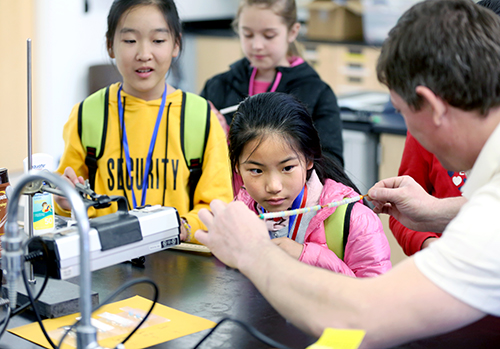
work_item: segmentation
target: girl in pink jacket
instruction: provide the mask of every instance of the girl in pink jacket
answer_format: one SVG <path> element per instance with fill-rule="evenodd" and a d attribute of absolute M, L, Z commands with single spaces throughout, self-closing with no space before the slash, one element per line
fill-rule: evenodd
<path fill-rule="evenodd" d="M 235 199 L 245 203 L 258 214 L 321 205 L 359 195 L 355 186 L 340 167 L 322 155 L 318 133 L 313 126 L 312 119 L 305 106 L 291 95 L 276 92 L 259 94 L 248 98 L 241 103 L 232 121 L 229 133 L 229 149 L 232 168 L 242 176 L 243 186 Z M 390 257 L 390 248 L 378 216 L 360 201 L 355 203 L 350 214 L 350 227 L 343 259 L 339 258 L 328 246 L 326 242 L 324 222 L 337 208 L 329 208 L 294 216 L 266 220 L 271 239 L 290 255 L 305 263 L 355 277 L 370 277 L 384 273 L 391 268 Z"/>

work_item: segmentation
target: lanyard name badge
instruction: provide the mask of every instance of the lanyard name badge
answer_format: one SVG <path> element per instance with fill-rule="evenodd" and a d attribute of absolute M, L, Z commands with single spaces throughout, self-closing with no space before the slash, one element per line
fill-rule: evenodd
<path fill-rule="evenodd" d="M 156 120 L 155 127 L 152 136 L 146 161 L 146 167 L 142 181 L 142 187 L 141 206 L 144 206 L 146 201 L 146 196 L 150 166 L 158 132 L 162 117 L 166 100 L 167 85 L 165 85 L 161 103 Z M 124 119 L 124 110 L 121 99 L 121 95 L 122 85 L 118 89 L 117 95 L 120 124 L 123 134 L 123 145 L 126 161 L 126 166 L 127 172 L 132 184 L 131 188 L 133 204 L 133 209 L 137 208 L 137 204 L 133 185 L 133 181 L 130 170 L 132 166 L 132 162 L 130 157 L 128 141 Z M 136 168 L 137 176 L 139 172 Z"/>
<path fill-rule="evenodd" d="M 253 96 L 255 93 L 255 79 L 258 69 L 254 67 L 252 71 L 249 83 L 249 96 Z M 279 71 L 277 71 L 274 81 L 271 87 L 268 92 L 275 92 L 278 86 L 282 76 L 282 73 Z"/>
<path fill-rule="evenodd" d="M 298 196 L 297 197 L 293 202 L 291 208 L 291 210 L 299 209 L 300 208 L 304 208 L 306 203 L 307 197 L 307 185 L 305 185 Z M 294 224 L 296 217 L 297 216 L 290 216 L 289 220 L 287 237 L 293 240 L 295 240 L 298 230 L 302 216 L 303 215 L 299 215 L 297 221 L 294 231 L 292 235 L 290 235 L 291 230 Z M 265 211 L 263 207 L 261 207 L 261 208 L 262 213 L 266 213 L 263 211 Z"/>
<path fill-rule="evenodd" d="M 303 215 L 300 215 L 296 216 L 291 216 L 289 220 L 288 232 L 287 236 L 291 239 L 295 241 L 297 235 L 301 220 Z M 299 195 L 294 201 L 292 205 L 292 210 L 305 207 L 307 198 L 307 185 L 304 185 L 303 189 Z M 296 217 L 297 219 L 294 229 L 293 233 L 290 237 L 290 232 L 292 227 L 294 224 Z"/>

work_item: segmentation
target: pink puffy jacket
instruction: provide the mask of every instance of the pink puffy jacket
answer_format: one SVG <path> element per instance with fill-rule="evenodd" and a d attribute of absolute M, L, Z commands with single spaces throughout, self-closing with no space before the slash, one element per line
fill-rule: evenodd
<path fill-rule="evenodd" d="M 350 276 L 361 277 L 372 277 L 386 272 L 391 268 L 389 243 L 384 233 L 380 218 L 370 209 L 360 202 L 355 204 L 351 212 L 349 236 L 344 255 L 344 262 L 337 255 L 327 247 L 323 221 L 333 213 L 336 208 L 322 209 L 313 217 L 306 231 L 303 250 L 299 260 L 307 264 L 327 269 Z M 335 181 L 327 179 L 320 197 L 320 205 L 341 200 L 346 197 L 352 197 L 358 195 L 353 189 Z M 245 189 L 241 189 L 235 199 L 241 201 L 257 214 L 255 202 Z"/>

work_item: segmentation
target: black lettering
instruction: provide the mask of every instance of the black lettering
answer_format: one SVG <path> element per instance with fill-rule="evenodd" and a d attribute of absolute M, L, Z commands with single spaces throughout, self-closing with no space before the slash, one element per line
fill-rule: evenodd
<path fill-rule="evenodd" d="M 108 186 L 108 190 L 111 191 L 114 189 L 115 182 L 113 172 L 114 166 L 115 164 L 114 159 L 110 158 L 107 163 L 108 173 L 109 177 L 107 182 Z"/>
<path fill-rule="evenodd" d="M 168 189 L 167 188 L 167 165 L 169 161 L 167 158 L 166 158 L 162 159 L 162 160 L 164 171 L 164 179 L 163 177 L 164 190 Z"/>
<path fill-rule="evenodd" d="M 117 175 L 117 189 L 119 190 L 123 190 L 124 188 L 124 173 L 123 168 L 124 162 L 122 158 L 120 158 L 119 160 L 118 158 Z"/>
<path fill-rule="evenodd" d="M 132 176 L 134 169 L 134 163 L 132 159 L 126 166 L 127 168 L 129 164 L 130 166 L 130 167 L 127 172 L 126 170 L 125 173 L 127 174 L 126 179 L 126 186 L 127 190 L 131 190 L 132 189 L 133 181 Z"/>
<path fill-rule="evenodd" d="M 152 159 L 149 165 L 148 177 L 147 182 L 147 188 L 154 188 L 154 184 L 153 167 L 153 162 Z"/>
<path fill-rule="evenodd" d="M 136 166 L 137 172 L 135 176 L 136 180 L 136 186 L 138 190 L 142 190 L 143 185 L 142 184 L 142 180 L 144 177 L 144 162 L 142 157 L 140 160 L 141 167 L 141 171 L 139 174 L 139 158 L 137 158 L 136 161 Z"/>
<path fill-rule="evenodd" d="M 173 174 L 174 176 L 174 182 L 173 180 L 174 185 L 173 190 L 176 190 L 176 182 L 178 167 L 179 161 L 178 159 L 174 161 L 172 161 Z"/>

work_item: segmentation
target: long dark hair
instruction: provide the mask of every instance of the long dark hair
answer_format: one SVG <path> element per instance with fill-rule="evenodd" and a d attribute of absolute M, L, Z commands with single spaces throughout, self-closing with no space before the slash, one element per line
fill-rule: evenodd
<path fill-rule="evenodd" d="M 273 134 L 281 136 L 295 152 L 304 156 L 306 161 L 312 161 L 314 165 L 312 169 L 307 172 L 307 179 L 309 179 L 313 168 L 315 170 L 320 180 L 324 184 L 327 177 L 352 188 L 359 193 L 359 191 L 340 166 L 322 154 L 319 136 L 313 124 L 312 119 L 306 107 L 301 102 L 291 95 L 277 92 L 259 94 L 246 98 L 239 106 L 232 120 L 229 133 L 229 153 L 233 172 L 236 170 L 240 156 L 246 144 L 254 140 L 259 140 L 259 145 L 266 136 Z"/>

